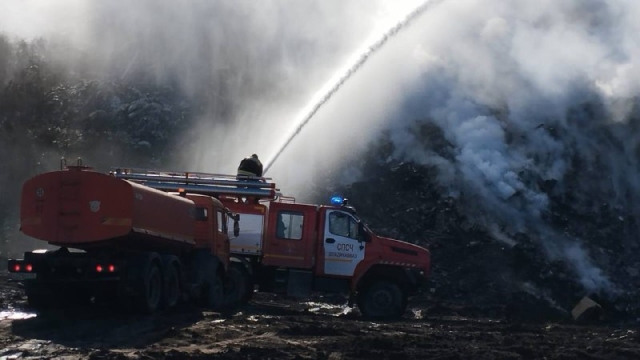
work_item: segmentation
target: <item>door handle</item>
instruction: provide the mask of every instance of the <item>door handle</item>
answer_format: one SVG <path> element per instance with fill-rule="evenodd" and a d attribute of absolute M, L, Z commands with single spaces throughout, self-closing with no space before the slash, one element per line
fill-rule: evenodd
<path fill-rule="evenodd" d="M 328 238 L 324 241 L 327 243 L 335 243 L 335 239 L 331 238 Z"/>

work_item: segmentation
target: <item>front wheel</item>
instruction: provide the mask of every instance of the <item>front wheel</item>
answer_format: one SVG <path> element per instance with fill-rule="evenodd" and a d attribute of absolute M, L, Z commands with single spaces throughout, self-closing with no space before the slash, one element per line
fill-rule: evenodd
<path fill-rule="evenodd" d="M 394 283 L 385 281 L 381 281 L 373 284 L 358 294 L 358 306 L 364 317 L 374 319 L 389 319 L 401 317 L 405 310 L 407 305 L 406 296 L 400 287 Z"/>
<path fill-rule="evenodd" d="M 246 267 L 242 263 L 232 262 L 229 267 L 229 270 L 227 276 L 227 289 L 226 293 L 227 303 L 232 306 L 246 304 L 251 298 L 253 294 L 253 283 L 250 275 Z"/>
<path fill-rule="evenodd" d="M 222 279 L 216 274 L 214 274 L 213 278 L 207 281 L 205 285 L 204 293 L 204 297 L 203 301 L 206 307 L 218 311 L 222 309 L 224 305 L 224 285 Z"/>

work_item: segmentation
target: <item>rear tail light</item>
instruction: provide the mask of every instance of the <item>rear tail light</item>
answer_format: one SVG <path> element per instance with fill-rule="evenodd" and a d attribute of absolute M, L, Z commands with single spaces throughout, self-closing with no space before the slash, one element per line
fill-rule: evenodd
<path fill-rule="evenodd" d="M 116 267 L 114 264 L 110 264 L 106 265 L 99 264 L 95 266 L 95 271 L 98 273 L 102 273 L 106 272 L 113 273 L 116 271 Z"/>
<path fill-rule="evenodd" d="M 33 273 L 36 269 L 32 263 L 26 263 L 21 260 L 10 260 L 8 266 L 9 272 L 16 273 Z M 110 264 L 106 265 L 100 264 L 96 264 L 94 268 L 95 272 L 100 273 L 114 273 L 118 270 L 115 264 Z M 80 274 L 87 269 L 83 267 L 75 268 L 76 272 Z M 57 268 L 51 267 L 49 272 L 56 272 Z M 39 271 L 43 271 L 42 267 Z"/>
<path fill-rule="evenodd" d="M 33 272 L 34 269 L 32 264 L 28 263 L 25 264 L 24 262 L 20 261 L 13 261 L 11 262 L 10 262 L 8 267 L 10 272 L 20 273 L 21 272 Z"/>

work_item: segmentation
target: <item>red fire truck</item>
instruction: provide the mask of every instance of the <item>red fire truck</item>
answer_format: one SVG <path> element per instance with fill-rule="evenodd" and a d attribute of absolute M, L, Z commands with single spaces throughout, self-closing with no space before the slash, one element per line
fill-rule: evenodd
<path fill-rule="evenodd" d="M 118 302 L 128 307 L 148 313 L 164 308 L 170 308 L 186 297 L 215 309 L 221 309 L 225 304 L 224 284 L 228 283 L 229 255 L 229 238 L 227 234 L 227 217 L 230 213 L 216 197 L 182 191 L 172 194 L 107 174 L 92 171 L 79 162 L 74 166 L 61 165 L 61 170 L 38 175 L 23 183 L 20 209 L 21 231 L 27 235 L 60 247 L 56 250 L 41 250 L 26 252 L 23 259 L 9 259 L 8 267 L 9 272 L 36 275 L 24 281 L 29 304 L 38 311 L 94 301 L 103 302 Z"/>
<path fill-rule="evenodd" d="M 182 192 L 211 196 L 221 202 L 232 214 L 228 219 L 227 228 L 236 230 L 230 241 L 231 261 L 228 272 L 227 293 L 232 302 L 247 302 L 257 286 L 258 291 L 283 293 L 295 297 L 306 297 L 312 292 L 340 292 L 350 295 L 350 304 L 355 302 L 363 315 L 370 318 L 391 318 L 401 316 L 407 307 L 409 296 L 416 293 L 430 273 L 430 254 L 427 249 L 405 242 L 375 235 L 356 215 L 356 211 L 342 197 L 332 197 L 331 205 L 297 204 L 294 198 L 283 196 L 270 179 L 243 177 L 216 174 L 125 169 L 114 172 L 112 176 L 168 192 Z"/>

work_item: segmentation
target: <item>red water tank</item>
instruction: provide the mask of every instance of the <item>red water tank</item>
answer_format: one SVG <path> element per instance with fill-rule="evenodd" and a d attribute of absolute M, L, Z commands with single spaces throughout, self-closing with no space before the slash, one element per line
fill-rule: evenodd
<path fill-rule="evenodd" d="M 86 245 L 92 245 L 118 238 L 137 238 L 130 235 L 143 234 L 146 240 L 156 238 L 169 241 L 194 244 L 195 206 L 191 200 L 98 172 L 77 167 L 70 169 L 50 172 L 38 175 L 26 181 L 22 187 L 20 216 L 22 232 L 27 235 L 56 245 L 82 248 Z"/>

